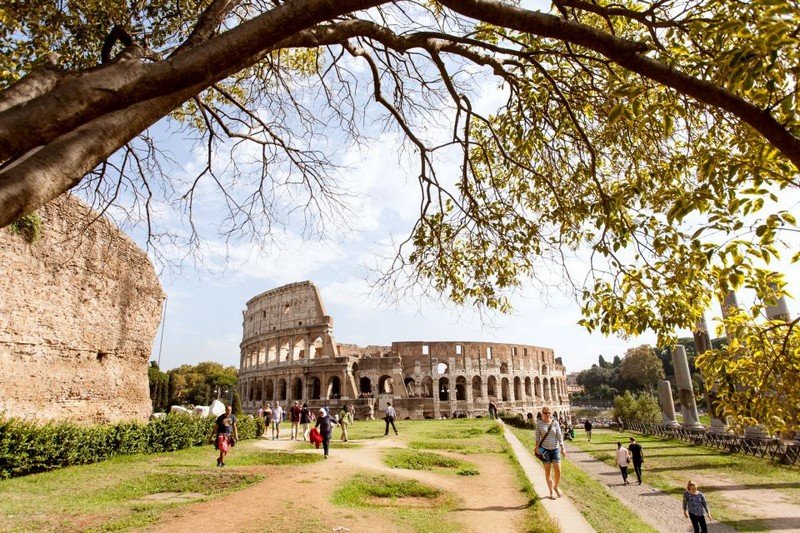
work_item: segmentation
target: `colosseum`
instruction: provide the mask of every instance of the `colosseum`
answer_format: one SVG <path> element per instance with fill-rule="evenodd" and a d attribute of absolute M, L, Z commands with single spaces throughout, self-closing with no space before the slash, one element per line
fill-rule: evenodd
<path fill-rule="evenodd" d="M 355 404 L 358 418 L 366 417 L 371 410 L 381 411 L 389 401 L 397 408 L 399 418 L 479 417 L 488 415 L 488 402 L 493 399 L 499 410 L 527 415 L 535 413 L 546 403 L 561 415 L 570 415 L 565 368 L 551 349 L 538 346 L 468 341 L 410 341 L 394 342 L 389 346 L 359 346 L 337 343 L 333 336 L 333 320 L 326 312 L 318 290 L 309 280 L 269 290 L 249 300 L 243 313 L 243 335 L 239 375 L 239 384 L 244 410 L 253 413 L 266 402 L 302 401 L 315 408 L 327 405 L 334 408 L 344 403 Z"/>

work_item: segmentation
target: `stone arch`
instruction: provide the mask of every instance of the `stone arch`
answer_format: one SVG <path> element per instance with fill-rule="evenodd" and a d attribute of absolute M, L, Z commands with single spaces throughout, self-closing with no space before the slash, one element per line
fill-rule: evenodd
<path fill-rule="evenodd" d="M 558 390 L 557 389 L 556 382 L 555 378 L 550 378 L 551 394 L 552 399 L 554 400 L 558 400 L 559 398 Z"/>
<path fill-rule="evenodd" d="M 359 389 L 360 393 L 365 394 L 372 394 L 372 384 L 370 379 L 366 376 L 362 376 L 359 381 Z"/>
<path fill-rule="evenodd" d="M 270 345 L 267 350 L 267 363 L 273 363 L 276 361 L 277 357 L 277 350 L 276 345 Z"/>
<path fill-rule="evenodd" d="M 326 392 L 326 399 L 339 399 L 341 396 L 341 379 L 337 376 L 332 376 L 328 381 Z"/>
<path fill-rule="evenodd" d="M 544 377 L 545 376 L 547 375 L 549 370 L 547 364 L 543 364 L 541 368 L 541 373 Z"/>
<path fill-rule="evenodd" d="M 539 398 L 543 398 L 543 396 L 541 380 L 537 375 L 534 379 L 534 393 L 535 397 Z"/>
<path fill-rule="evenodd" d="M 509 373 L 508 372 L 508 364 L 505 362 L 503 362 L 500 366 L 500 373 L 505 374 Z"/>
<path fill-rule="evenodd" d="M 379 378 L 378 388 L 379 394 L 394 394 L 394 386 L 393 379 L 388 375 L 384 375 Z"/>
<path fill-rule="evenodd" d="M 254 388 L 250 382 L 248 385 L 249 392 L 248 393 L 248 401 L 252 402 L 253 400 L 254 402 L 255 392 L 255 386 Z"/>
<path fill-rule="evenodd" d="M 308 348 L 309 355 L 309 359 L 314 359 L 322 356 L 322 352 L 324 344 L 324 340 L 323 340 L 322 336 L 318 336 L 311 344 Z"/>
<path fill-rule="evenodd" d="M 411 376 L 404 378 L 404 384 L 409 397 L 416 397 L 417 393 L 415 380 Z"/>
<path fill-rule="evenodd" d="M 456 379 L 456 400 L 461 401 L 466 401 L 467 384 L 465 376 L 458 376 Z"/>
<path fill-rule="evenodd" d="M 287 384 L 285 379 L 280 379 L 278 383 L 278 400 L 285 401 L 287 398 Z"/>
<path fill-rule="evenodd" d="M 305 352 L 304 348 L 305 342 L 303 338 L 296 338 L 292 344 L 290 356 L 290 360 L 296 360 L 305 358 Z"/>
<path fill-rule="evenodd" d="M 525 380 L 525 394 L 528 398 L 533 396 L 532 387 L 532 382 L 530 378 L 531 377 L 526 377 Z"/>
<path fill-rule="evenodd" d="M 440 375 L 447 374 L 449 370 L 449 366 L 445 363 L 441 362 L 437 364 L 437 373 Z"/>
<path fill-rule="evenodd" d="M 472 380 L 472 393 L 473 399 L 482 398 L 482 380 L 480 376 L 474 376 Z"/>
<path fill-rule="evenodd" d="M 438 395 L 439 401 L 449 401 L 450 396 L 449 383 L 449 378 L 443 377 L 438 380 Z"/>
<path fill-rule="evenodd" d="M 550 388 L 549 381 L 548 379 L 544 379 L 542 384 L 543 386 L 543 399 L 546 401 L 550 401 L 551 397 L 550 396 Z"/>
<path fill-rule="evenodd" d="M 497 397 L 497 380 L 495 376 L 489 376 L 487 383 L 487 395 L 490 397 Z"/>
<path fill-rule="evenodd" d="M 507 377 L 503 377 L 501 381 L 501 397 L 502 401 L 510 401 L 509 381 Z"/>
<path fill-rule="evenodd" d="M 297 400 L 301 400 L 303 397 L 303 383 L 301 377 L 297 377 L 293 380 L 292 387 L 292 399 Z"/>
<path fill-rule="evenodd" d="M 308 390 L 308 398 L 312 400 L 317 400 L 321 399 L 321 380 L 317 377 L 312 377 L 307 380 Z"/>
<path fill-rule="evenodd" d="M 431 398 L 433 397 L 433 382 L 431 376 L 424 376 L 421 382 L 421 396 Z"/>
<path fill-rule="evenodd" d="M 514 380 L 513 391 L 514 389 L 514 397 L 516 401 L 520 401 L 523 397 L 522 392 L 522 382 L 519 377 L 515 377 Z"/>
<path fill-rule="evenodd" d="M 262 402 L 263 400 L 263 381 L 259 379 L 257 382 L 256 389 L 256 396 L 255 400 L 258 402 Z"/>
<path fill-rule="evenodd" d="M 265 400 L 270 401 L 274 400 L 275 396 L 275 392 L 274 383 L 272 379 L 266 380 L 265 391 Z"/>

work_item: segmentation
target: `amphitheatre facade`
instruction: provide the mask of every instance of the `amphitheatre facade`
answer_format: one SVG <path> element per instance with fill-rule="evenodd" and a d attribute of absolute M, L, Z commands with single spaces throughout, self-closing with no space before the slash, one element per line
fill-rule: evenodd
<path fill-rule="evenodd" d="M 493 400 L 501 411 L 534 415 L 545 403 L 560 414 L 569 415 L 570 407 L 567 391 L 565 367 L 551 349 L 538 346 L 500 343 L 412 341 L 394 342 L 389 346 L 359 346 L 337 343 L 333 336 L 333 320 L 326 312 L 318 290 L 309 280 L 269 290 L 249 300 L 243 313 L 243 335 L 239 374 L 239 387 L 245 411 L 254 412 L 266 402 L 302 401 L 314 408 L 354 403 L 359 417 L 366 417 L 371 407 L 380 412 L 389 401 L 396 407 L 399 418 L 475 417 L 488 415 L 489 400 Z"/>

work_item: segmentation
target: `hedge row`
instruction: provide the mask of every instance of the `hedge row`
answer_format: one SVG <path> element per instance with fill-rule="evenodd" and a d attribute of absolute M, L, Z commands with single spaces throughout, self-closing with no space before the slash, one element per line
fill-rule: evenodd
<path fill-rule="evenodd" d="M 68 466 L 86 464 L 102 461 L 118 455 L 167 452 L 210 443 L 214 421 L 214 417 L 202 418 L 180 414 L 170 414 L 163 418 L 153 420 L 146 424 L 127 422 L 114 424 L 86 426 L 68 422 L 41 424 L 25 420 L 0 418 L 0 478 L 14 477 Z M 264 432 L 263 420 L 244 415 L 237 420 L 240 439 L 256 438 Z"/>

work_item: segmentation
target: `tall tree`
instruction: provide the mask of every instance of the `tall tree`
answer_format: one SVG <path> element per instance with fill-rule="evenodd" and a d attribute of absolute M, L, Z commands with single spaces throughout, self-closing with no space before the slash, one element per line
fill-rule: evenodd
<path fill-rule="evenodd" d="M 607 334 L 658 333 L 660 345 L 672 344 L 676 328 L 692 328 L 716 295 L 747 285 L 767 299 L 766 287 L 784 288 L 783 279 L 763 267 L 791 249 L 781 237 L 797 229 L 795 218 L 780 203 L 781 192 L 800 184 L 799 5 L 791 0 L 632 0 L 626 3 L 556 0 L 548 14 L 498 0 L 159 0 L 91 2 L 7 2 L 0 10 L 0 77 L 0 226 L 5 226 L 76 185 L 102 205 L 121 203 L 142 216 L 152 238 L 174 239 L 149 216 L 152 205 L 180 205 L 192 222 L 196 197 L 216 194 L 225 212 L 218 226 L 226 237 L 263 239 L 289 213 L 303 212 L 317 231 L 344 212 L 339 206 L 347 196 L 335 180 L 334 144 L 326 141 L 334 127 L 353 143 L 363 141 L 362 124 L 382 123 L 402 133 L 419 160 L 420 218 L 383 282 L 399 290 L 412 284 L 445 294 L 454 301 L 508 310 L 507 292 L 543 268 L 558 266 L 583 306 L 583 326 Z M 206 165 L 188 182 L 160 173 L 159 139 L 146 130 L 162 118 L 202 140 Z M 474 104 L 479 70 L 497 78 L 508 100 L 499 111 L 482 116 Z M 458 148 L 463 162 L 457 179 L 440 177 L 444 152 Z M 589 276 L 567 272 L 570 252 L 590 248 Z M 213 164 L 221 150 L 232 150 L 231 166 Z M 196 226 L 190 223 L 189 244 L 197 244 Z M 373 103 L 366 102 L 361 89 L 369 83 Z M 442 123 L 451 134 L 441 139 Z"/>
<path fill-rule="evenodd" d="M 641 346 L 627 350 L 619 368 L 621 378 L 635 383 L 640 387 L 647 390 L 651 395 L 659 380 L 664 379 L 665 374 L 661 360 L 656 354 L 653 348 L 648 345 L 641 345 Z"/>

